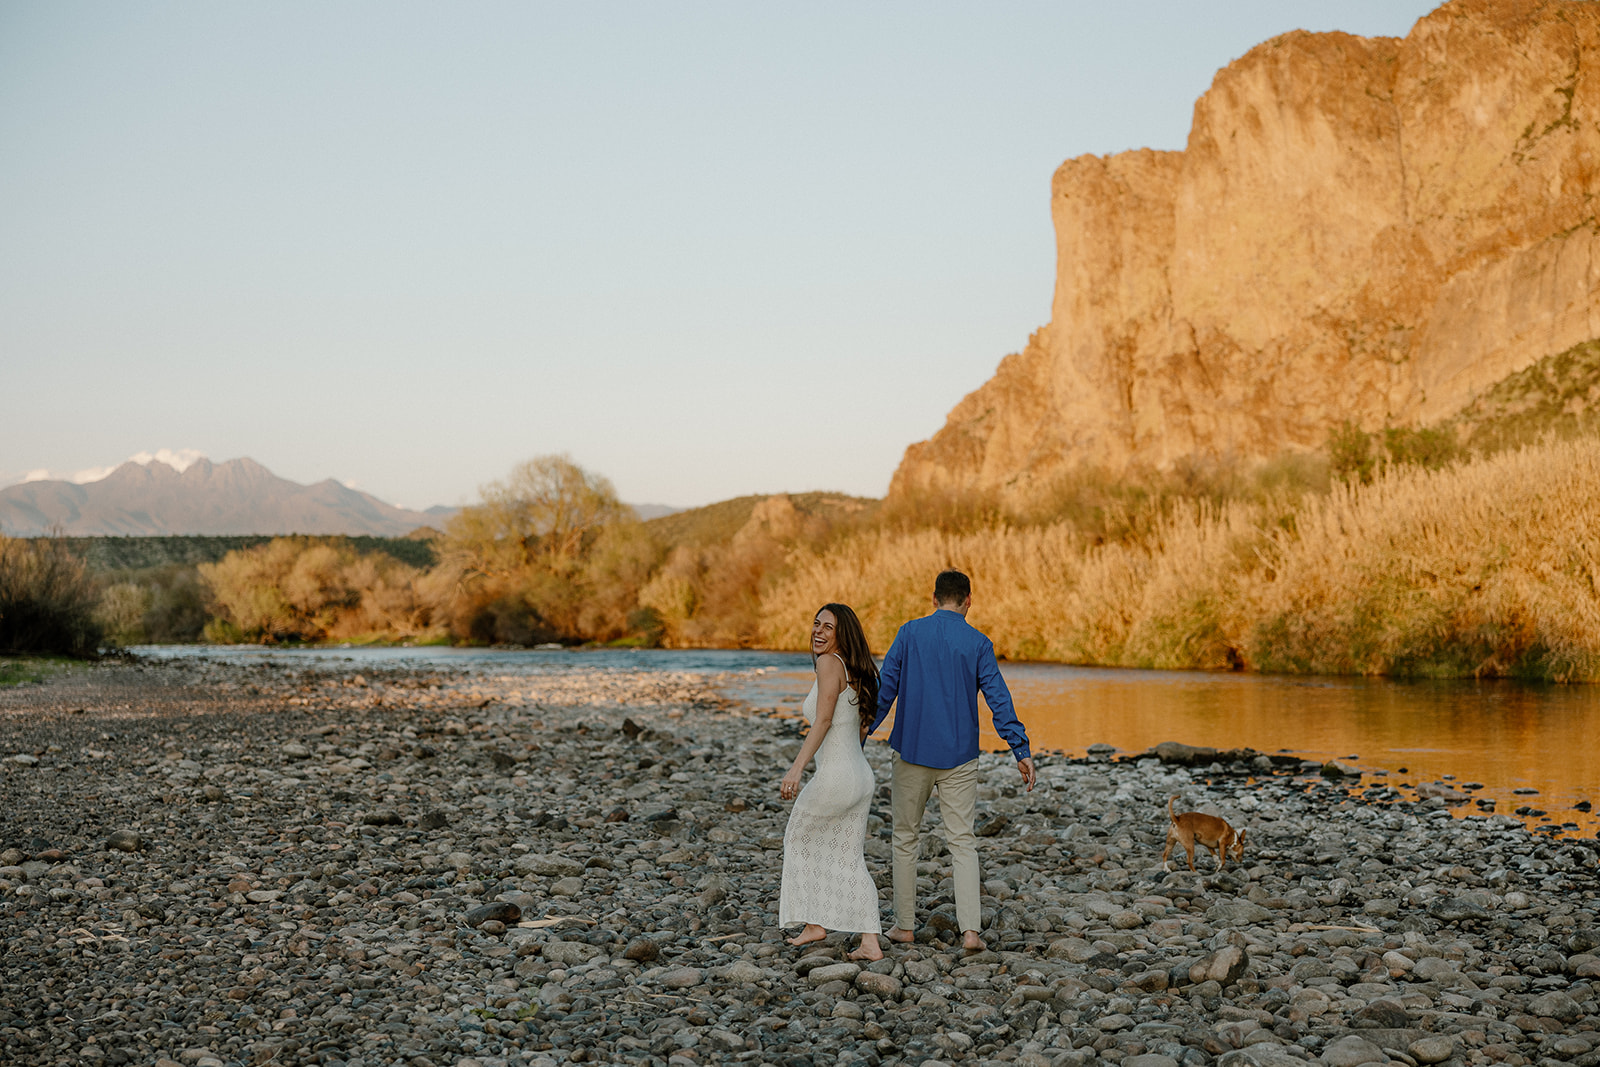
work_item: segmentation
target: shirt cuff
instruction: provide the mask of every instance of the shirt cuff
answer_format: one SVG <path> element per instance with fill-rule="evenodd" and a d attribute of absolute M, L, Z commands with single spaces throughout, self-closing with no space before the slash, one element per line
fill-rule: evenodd
<path fill-rule="evenodd" d="M 1031 752 L 1029 744 L 1025 742 L 1018 746 L 1013 748 L 1012 753 L 1015 759 L 1019 762 L 1024 759 L 1031 758 Z"/>

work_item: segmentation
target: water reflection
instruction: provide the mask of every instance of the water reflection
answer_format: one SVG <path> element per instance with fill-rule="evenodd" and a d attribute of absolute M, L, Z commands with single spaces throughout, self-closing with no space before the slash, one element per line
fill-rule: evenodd
<path fill-rule="evenodd" d="M 1531 824 L 1575 824 L 1568 831 L 1594 834 L 1600 825 L 1595 816 L 1573 809 L 1578 802 L 1600 800 L 1600 768 L 1593 757 L 1600 745 L 1600 686 L 1535 686 L 1506 682 L 1400 682 L 1370 679 L 1314 679 L 1105 669 L 1007 663 L 1002 668 L 1035 747 L 1082 755 L 1091 743 L 1109 743 L 1124 752 L 1140 752 L 1166 740 L 1226 749 L 1240 747 L 1352 762 L 1368 773 L 1361 785 L 1408 785 L 1439 780 L 1453 785 L 1482 784 L 1472 797 L 1496 800 L 1495 812 L 1514 815 L 1519 807 L 1540 813 L 1522 816 Z M 776 671 L 739 687 L 747 697 L 770 706 L 797 705 L 809 684 L 809 671 Z M 985 721 L 985 748 L 1004 748 Z M 1455 808 L 1459 815 L 1483 810 L 1471 803 Z"/>

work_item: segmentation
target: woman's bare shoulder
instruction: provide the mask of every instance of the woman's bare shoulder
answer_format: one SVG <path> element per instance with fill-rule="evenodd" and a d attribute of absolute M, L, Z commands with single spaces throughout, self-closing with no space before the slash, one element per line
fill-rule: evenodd
<path fill-rule="evenodd" d="M 816 662 L 815 669 L 819 680 L 843 682 L 846 676 L 846 671 L 842 661 L 837 655 L 829 654 L 819 657 Z"/>

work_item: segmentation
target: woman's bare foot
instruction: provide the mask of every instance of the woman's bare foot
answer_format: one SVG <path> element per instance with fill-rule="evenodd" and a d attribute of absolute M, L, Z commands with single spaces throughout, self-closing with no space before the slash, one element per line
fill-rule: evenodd
<path fill-rule="evenodd" d="M 965 952 L 970 953 L 982 952 L 987 947 L 977 931 L 963 931 L 962 946 Z"/>
<path fill-rule="evenodd" d="M 792 946 L 800 946 L 820 941 L 827 937 L 827 932 L 823 927 L 813 924 L 806 924 L 800 933 L 793 937 L 786 939 L 786 943 Z"/>
<path fill-rule="evenodd" d="M 914 942 L 916 936 L 913 932 L 902 929 L 898 927 L 893 927 L 886 933 L 889 940 L 899 943 L 906 944 Z"/>
<path fill-rule="evenodd" d="M 847 955 L 849 960 L 856 960 L 877 961 L 883 959 L 883 953 L 879 941 L 878 935 L 869 933 L 862 933 L 860 947 Z"/>

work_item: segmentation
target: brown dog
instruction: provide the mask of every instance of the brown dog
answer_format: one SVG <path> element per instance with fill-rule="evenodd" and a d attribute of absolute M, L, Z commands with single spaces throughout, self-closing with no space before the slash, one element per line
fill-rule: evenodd
<path fill-rule="evenodd" d="M 1246 831 L 1236 831 L 1223 818 L 1198 812 L 1175 813 L 1174 806 L 1177 796 L 1169 798 L 1169 826 L 1164 850 L 1161 858 L 1164 868 L 1170 871 L 1168 857 L 1175 843 L 1181 844 L 1186 852 L 1191 872 L 1196 870 L 1194 858 L 1196 845 L 1202 845 L 1213 852 L 1219 870 L 1224 868 L 1229 850 L 1233 852 L 1236 862 L 1242 862 Z"/>

